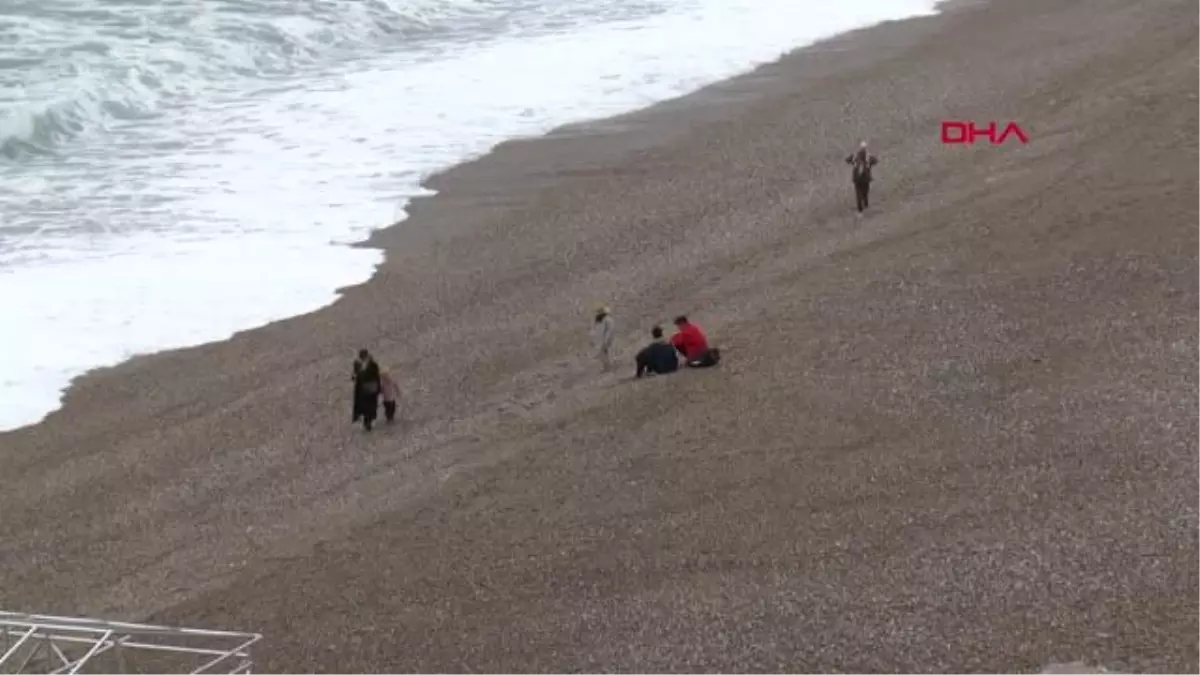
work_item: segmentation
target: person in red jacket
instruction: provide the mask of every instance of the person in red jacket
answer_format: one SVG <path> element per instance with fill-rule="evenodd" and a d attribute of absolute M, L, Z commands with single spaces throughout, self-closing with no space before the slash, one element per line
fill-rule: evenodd
<path fill-rule="evenodd" d="M 710 348 L 704 332 L 696 325 L 690 322 L 687 317 L 682 315 L 677 317 L 674 322 L 678 330 L 672 337 L 670 342 L 683 356 L 688 367 L 710 367 L 716 365 L 720 359 L 720 353 L 718 349 Z"/>

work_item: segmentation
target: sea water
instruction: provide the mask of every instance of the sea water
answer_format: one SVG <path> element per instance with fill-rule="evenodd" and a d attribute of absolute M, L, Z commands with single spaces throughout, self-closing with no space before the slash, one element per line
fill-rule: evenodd
<path fill-rule="evenodd" d="M 563 124 L 622 113 L 681 95 L 773 60 L 793 48 L 854 28 L 934 12 L 932 0 L 216 0 L 3 0 L 0 4 L 0 431 L 34 423 L 56 408 L 69 381 L 95 367 L 117 364 L 135 355 L 225 339 L 232 333 L 317 309 L 336 300 L 336 288 L 366 281 L 382 258 L 380 252 L 346 245 L 404 217 L 404 206 L 431 173 L 483 154 L 503 140 L 541 134 Z"/>

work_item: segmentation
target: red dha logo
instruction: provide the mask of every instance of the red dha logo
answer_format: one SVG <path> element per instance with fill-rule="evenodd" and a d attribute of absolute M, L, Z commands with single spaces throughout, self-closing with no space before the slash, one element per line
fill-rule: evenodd
<path fill-rule="evenodd" d="M 1009 121 L 1001 133 L 997 137 L 997 123 L 993 121 L 983 128 L 976 127 L 975 123 L 971 121 L 942 121 L 941 126 L 941 139 L 943 144 L 974 144 L 977 137 L 986 136 L 993 145 L 1001 145 L 1012 135 L 1016 136 L 1022 144 L 1028 143 L 1029 138 L 1016 122 Z"/>

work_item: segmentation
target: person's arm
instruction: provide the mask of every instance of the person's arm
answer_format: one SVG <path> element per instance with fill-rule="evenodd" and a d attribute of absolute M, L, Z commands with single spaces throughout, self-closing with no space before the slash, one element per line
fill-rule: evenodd
<path fill-rule="evenodd" d="M 877 157 L 872 155 L 869 160 L 871 166 L 872 166 L 876 165 L 879 161 Z"/>
<path fill-rule="evenodd" d="M 853 164 L 854 155 L 852 154 L 848 156 L 847 156 L 845 160 L 846 164 Z"/>
<path fill-rule="evenodd" d="M 680 355 L 687 356 L 683 346 L 682 333 L 675 333 L 668 342 Z"/>

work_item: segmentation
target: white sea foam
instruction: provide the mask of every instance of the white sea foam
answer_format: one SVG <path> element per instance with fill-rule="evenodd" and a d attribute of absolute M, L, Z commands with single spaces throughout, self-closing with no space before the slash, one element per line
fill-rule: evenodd
<path fill-rule="evenodd" d="M 428 174 L 482 154 L 505 139 L 540 134 L 562 124 L 626 112 L 685 93 L 772 60 L 789 49 L 860 26 L 933 12 L 934 0 L 865 0 L 848 4 L 803 0 L 678 0 L 668 11 L 628 21 L 607 21 L 472 43 L 459 39 L 311 70 L 258 91 L 213 89 L 170 111 L 169 124 L 109 120 L 105 139 L 33 165 L 38 171 L 8 174 L 7 198 L 23 200 L 18 208 L 0 206 L 8 244 L 0 249 L 0 430 L 36 422 L 57 407 L 70 380 L 92 368 L 119 363 L 136 354 L 215 341 L 238 331 L 319 308 L 336 299 L 335 289 L 367 280 L 382 254 L 344 246 L 395 220 Z M 286 29 L 320 39 L 320 24 L 289 22 Z"/>

